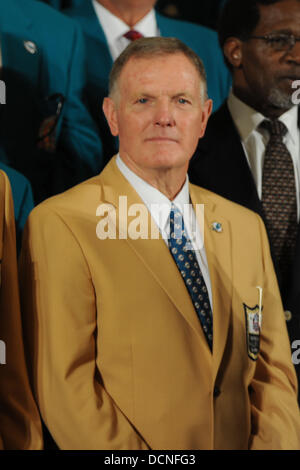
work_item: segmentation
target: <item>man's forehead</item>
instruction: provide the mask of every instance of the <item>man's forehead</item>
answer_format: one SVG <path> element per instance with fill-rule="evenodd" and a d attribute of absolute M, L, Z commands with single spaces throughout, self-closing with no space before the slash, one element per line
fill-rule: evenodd
<path fill-rule="evenodd" d="M 259 5 L 260 20 L 257 26 L 256 31 L 272 32 L 273 31 L 289 31 L 294 32 L 300 31 L 300 0 L 284 0 L 273 4 L 265 5 Z"/>
<path fill-rule="evenodd" d="M 157 72 L 158 67 L 160 71 L 160 74 L 156 75 L 157 81 L 163 76 L 164 72 L 166 72 L 170 69 L 176 69 L 176 76 L 189 74 L 198 75 L 196 68 L 186 56 L 182 52 L 167 54 L 161 54 L 148 57 L 132 57 L 125 65 L 121 73 L 121 79 L 123 77 L 125 82 L 129 77 L 133 76 L 136 81 L 146 79 Z M 171 77 L 174 81 L 174 76 Z"/>

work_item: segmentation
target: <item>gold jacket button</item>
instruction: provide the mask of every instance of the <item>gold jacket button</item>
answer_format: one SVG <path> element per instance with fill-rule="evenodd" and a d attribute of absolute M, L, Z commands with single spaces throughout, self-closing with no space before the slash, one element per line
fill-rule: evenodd
<path fill-rule="evenodd" d="M 292 317 L 292 313 L 288 310 L 287 309 L 284 313 L 285 317 L 285 319 L 287 322 L 291 321 Z"/>

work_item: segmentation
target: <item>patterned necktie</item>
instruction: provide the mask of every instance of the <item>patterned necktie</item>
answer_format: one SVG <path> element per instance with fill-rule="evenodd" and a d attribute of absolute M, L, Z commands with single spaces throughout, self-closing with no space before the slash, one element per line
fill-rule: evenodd
<path fill-rule="evenodd" d="M 265 216 L 266 224 L 275 255 L 283 281 L 288 282 L 287 278 L 290 270 L 294 255 L 297 235 L 297 206 L 295 182 L 294 168 L 291 156 L 286 146 L 283 141 L 283 137 L 287 132 L 287 128 L 282 122 L 277 120 L 271 121 L 266 120 L 262 122 L 261 127 L 268 130 L 270 137 L 269 143 L 266 148 L 263 171 L 262 190 L 262 203 Z"/>
<path fill-rule="evenodd" d="M 137 31 L 135 30 L 130 30 L 122 36 L 124 36 L 126 38 L 131 41 L 134 41 L 143 37 L 143 35 Z"/>
<path fill-rule="evenodd" d="M 170 215 L 170 228 L 169 249 L 185 283 L 187 289 L 189 293 L 195 309 L 200 321 L 206 338 L 211 351 L 213 342 L 213 324 L 212 313 L 207 288 L 194 251 L 185 231 L 183 217 L 180 211 L 172 203 Z"/>

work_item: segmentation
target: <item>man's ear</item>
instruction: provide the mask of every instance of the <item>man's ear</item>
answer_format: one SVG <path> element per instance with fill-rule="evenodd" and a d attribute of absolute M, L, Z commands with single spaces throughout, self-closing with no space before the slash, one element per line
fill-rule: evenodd
<path fill-rule="evenodd" d="M 213 106 L 213 102 L 211 99 L 207 99 L 204 104 L 202 108 L 202 120 L 199 138 L 202 138 L 205 133 L 206 128 L 208 120 L 212 112 Z"/>
<path fill-rule="evenodd" d="M 102 108 L 109 126 L 110 128 L 111 134 L 114 136 L 118 136 L 119 132 L 117 116 L 116 107 L 114 100 L 108 97 L 105 97 L 104 99 Z"/>
<path fill-rule="evenodd" d="M 224 53 L 228 61 L 234 68 L 238 68 L 241 66 L 242 62 L 242 41 L 239 39 L 235 37 L 228 37 L 223 47 Z"/>

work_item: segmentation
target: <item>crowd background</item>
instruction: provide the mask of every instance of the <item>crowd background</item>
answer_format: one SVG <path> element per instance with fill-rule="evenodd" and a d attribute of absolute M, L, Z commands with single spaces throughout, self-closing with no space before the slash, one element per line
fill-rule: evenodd
<path fill-rule="evenodd" d="M 157 0 L 156 9 L 163 14 L 170 17 L 192 22 L 206 26 L 216 30 L 219 14 L 226 0 L 198 0 L 196 9 L 194 0 Z M 63 10 L 78 5 L 85 0 L 42 0 L 59 10 Z"/>

